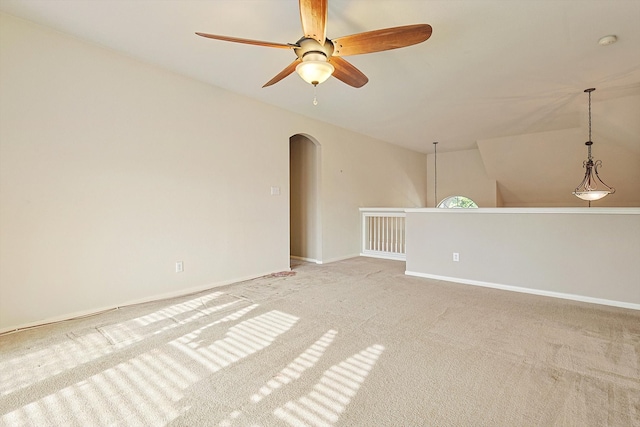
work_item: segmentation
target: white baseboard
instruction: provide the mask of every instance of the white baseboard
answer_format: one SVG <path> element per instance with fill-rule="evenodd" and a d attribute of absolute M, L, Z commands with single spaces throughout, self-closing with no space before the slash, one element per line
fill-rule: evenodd
<path fill-rule="evenodd" d="M 406 254 L 384 253 L 362 252 L 359 256 L 367 257 L 393 260 L 406 261 Z"/>
<path fill-rule="evenodd" d="M 320 265 L 323 264 L 340 261 L 360 256 L 358 255 L 352 255 L 341 257 L 334 258 L 326 260 L 320 260 L 302 257 L 296 256 L 291 255 L 290 258 L 293 259 L 300 260 L 302 261 L 315 263 Z"/>
<path fill-rule="evenodd" d="M 351 254 L 353 255 L 348 255 L 346 256 L 333 258 L 325 260 L 318 262 L 320 264 L 325 264 L 340 261 L 358 257 L 361 256 L 358 254 Z"/>
<path fill-rule="evenodd" d="M 604 299 L 572 294 L 521 287 L 487 282 L 436 275 L 432 274 L 408 271 L 404 271 L 406 275 L 463 284 L 485 287 L 530 294 L 564 299 L 596 304 L 619 307 L 636 310 L 640 310 L 640 304 Z"/>
<path fill-rule="evenodd" d="M 211 284 L 203 285 L 198 286 L 139 299 L 126 301 L 122 303 L 65 314 L 51 317 L 32 322 L 12 326 L 0 327 L 0 334 L 19 331 L 20 330 L 33 328 L 54 323 L 92 316 L 102 313 L 139 304 L 161 301 L 166 299 L 185 296 L 205 291 L 211 289 L 261 277 L 276 273 L 283 270 L 279 270 L 266 273 L 231 279 Z"/>
<path fill-rule="evenodd" d="M 322 264 L 322 261 L 320 261 L 315 259 L 303 257 L 295 256 L 291 255 L 290 258 L 293 259 L 302 261 L 315 263 L 318 264 Z"/>

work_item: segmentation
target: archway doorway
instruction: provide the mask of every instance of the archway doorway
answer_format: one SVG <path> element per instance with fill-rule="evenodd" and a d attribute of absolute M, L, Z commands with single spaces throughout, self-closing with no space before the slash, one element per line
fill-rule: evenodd
<path fill-rule="evenodd" d="M 297 134 L 290 138 L 290 257 L 294 259 L 312 262 L 321 263 L 321 237 L 319 191 L 320 146 L 316 141 L 305 135 Z"/>

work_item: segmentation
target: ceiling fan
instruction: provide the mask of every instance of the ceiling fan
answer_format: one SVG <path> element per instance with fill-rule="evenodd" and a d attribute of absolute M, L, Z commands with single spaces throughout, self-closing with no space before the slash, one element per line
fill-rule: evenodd
<path fill-rule="evenodd" d="M 328 7 L 328 0 L 299 0 L 300 15 L 304 36 L 295 43 L 277 43 L 232 37 L 196 32 L 197 35 L 208 38 L 239 43 L 294 50 L 297 58 L 262 87 L 266 87 L 275 84 L 295 71 L 306 81 L 315 86 L 323 82 L 332 75 L 343 82 L 355 88 L 363 87 L 369 79 L 359 70 L 342 57 L 377 52 L 410 46 L 427 40 L 432 35 L 432 27 L 427 24 L 416 24 L 364 32 L 331 40 L 326 37 L 326 27 Z"/>

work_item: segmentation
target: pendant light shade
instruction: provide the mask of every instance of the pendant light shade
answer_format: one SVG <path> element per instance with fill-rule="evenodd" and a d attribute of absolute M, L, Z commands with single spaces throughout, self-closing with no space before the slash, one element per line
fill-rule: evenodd
<path fill-rule="evenodd" d="M 582 163 L 585 170 L 585 175 L 582 181 L 572 193 L 579 198 L 588 202 L 599 200 L 610 194 L 615 193 L 615 189 L 605 184 L 599 176 L 598 169 L 603 163 L 599 160 L 594 161 L 592 157 L 591 148 L 593 144 L 591 136 L 591 94 L 596 88 L 590 88 L 583 91 L 589 94 L 589 139 L 585 144 L 588 149 L 588 158 Z"/>

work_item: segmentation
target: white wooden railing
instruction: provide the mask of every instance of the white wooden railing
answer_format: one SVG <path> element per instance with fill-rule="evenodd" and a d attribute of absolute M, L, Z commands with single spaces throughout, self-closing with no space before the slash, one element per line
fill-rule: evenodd
<path fill-rule="evenodd" d="M 362 229 L 362 238 L 361 255 L 366 256 L 390 259 L 402 260 L 406 260 L 405 247 L 405 213 L 404 208 L 360 208 Z"/>

